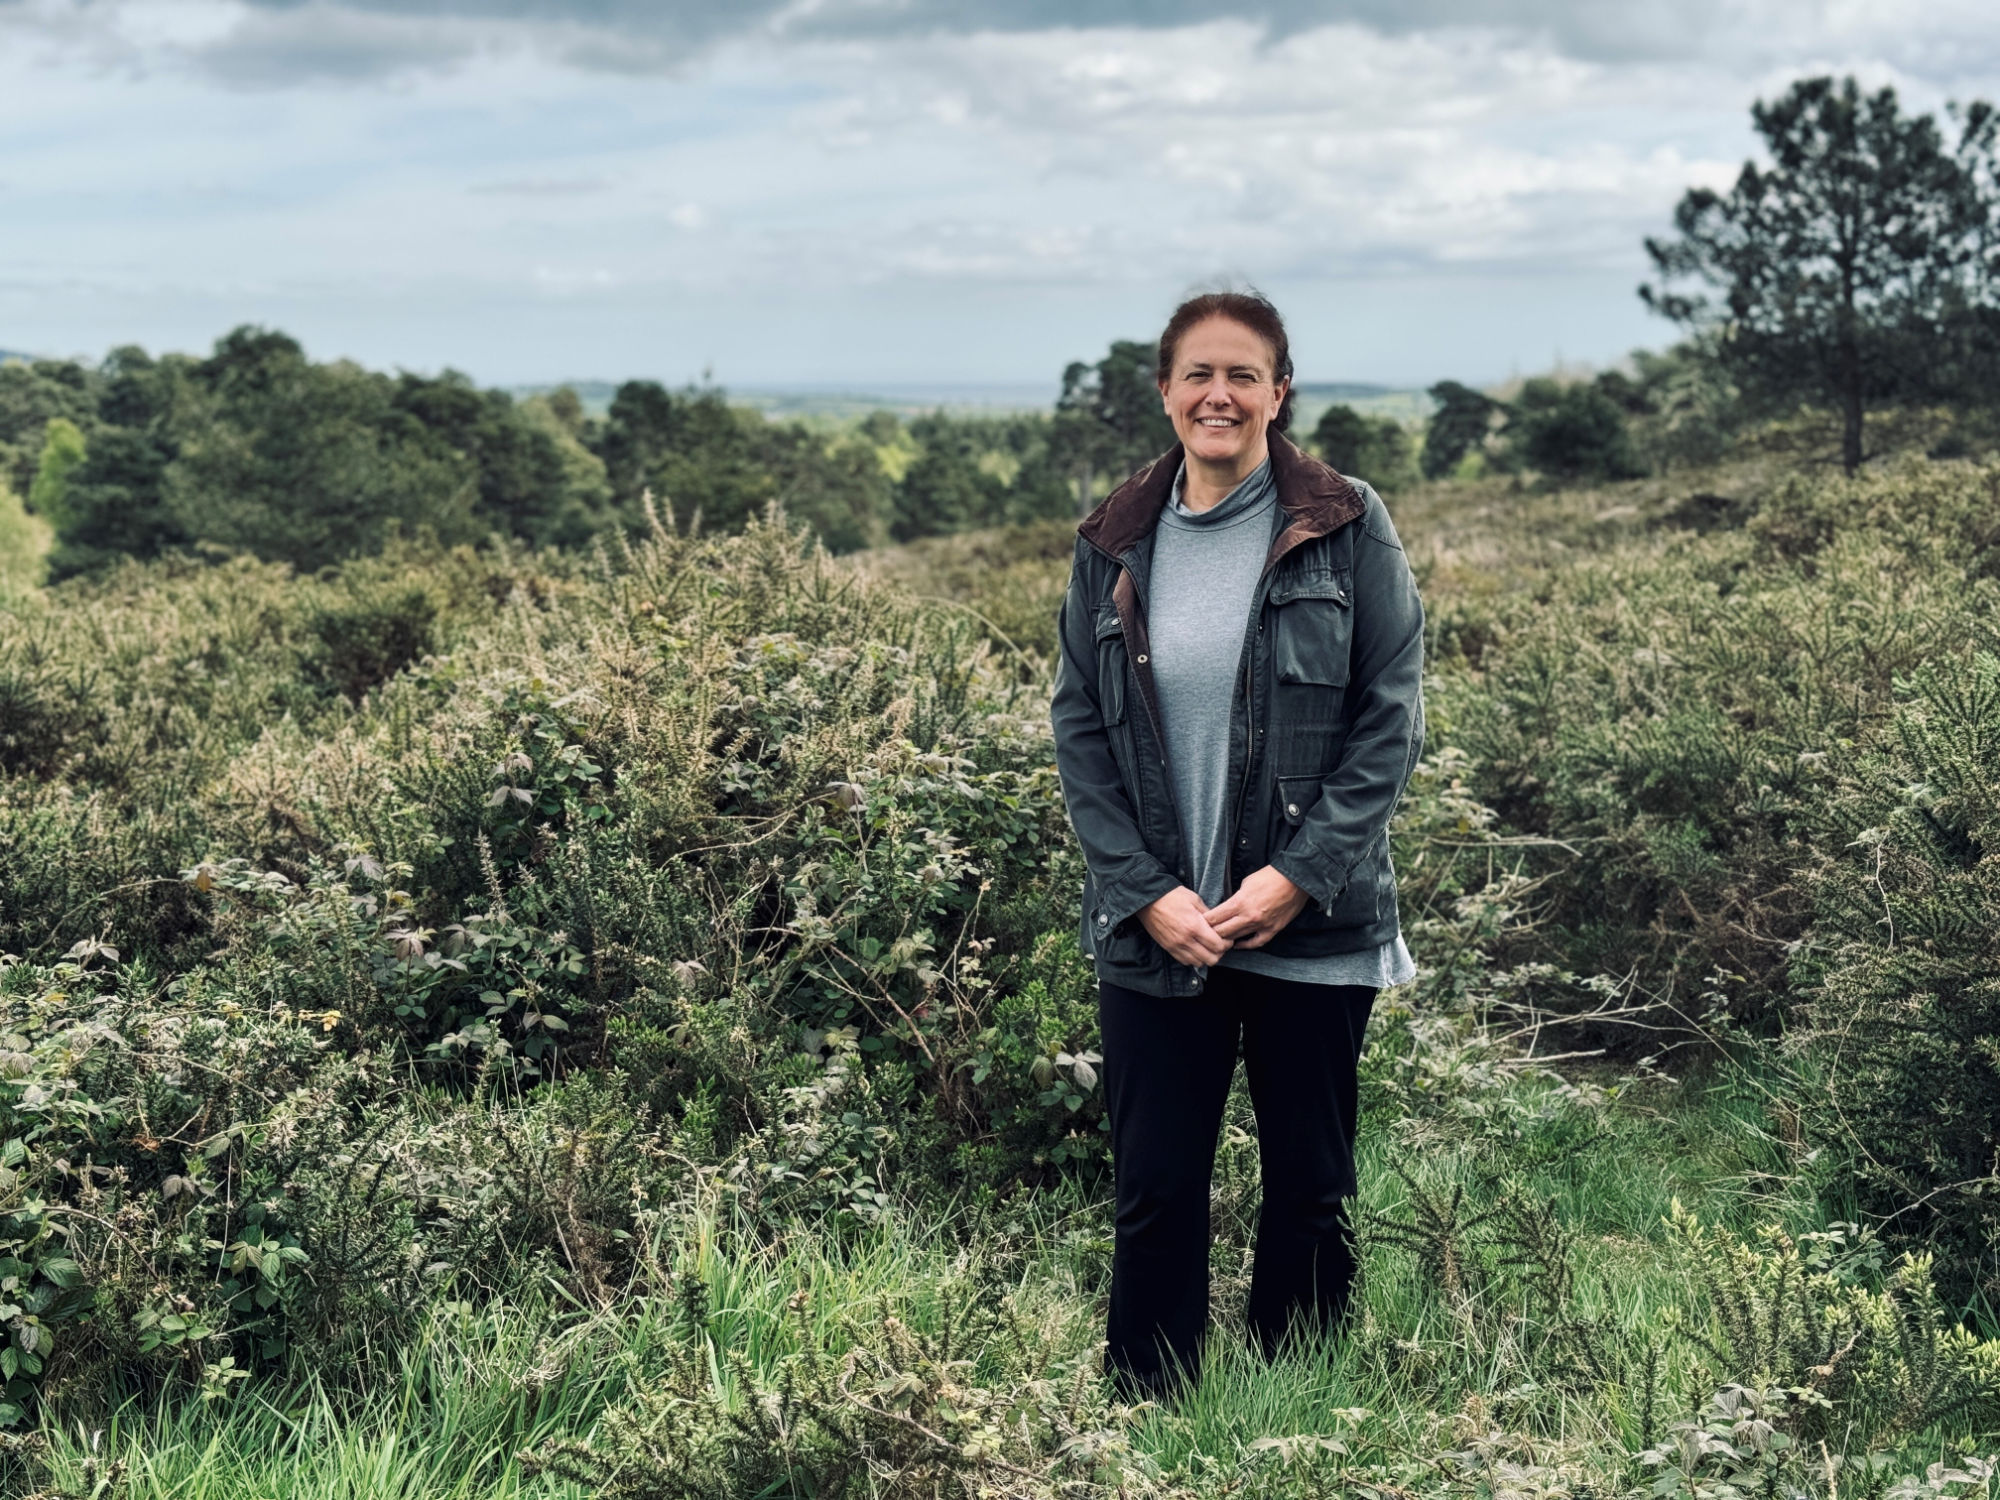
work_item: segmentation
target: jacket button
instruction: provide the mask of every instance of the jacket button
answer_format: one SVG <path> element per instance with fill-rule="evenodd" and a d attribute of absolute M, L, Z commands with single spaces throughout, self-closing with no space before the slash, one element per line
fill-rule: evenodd
<path fill-rule="evenodd" d="M 1288 803 L 1286 807 L 1287 814 L 1291 816 L 1299 816 L 1299 806 L 1295 803 Z"/>
<path fill-rule="evenodd" d="M 1108 925 L 1108 915 L 1101 913 L 1097 917 L 1097 924 L 1100 926 Z"/>
<path fill-rule="evenodd" d="M 1248 848 L 1250 841 L 1248 836 L 1243 836 L 1239 838 L 1239 847 Z"/>
<path fill-rule="evenodd" d="M 1141 653 L 1135 657 L 1136 662 L 1141 665 L 1147 664 L 1149 659 L 1147 654 Z"/>

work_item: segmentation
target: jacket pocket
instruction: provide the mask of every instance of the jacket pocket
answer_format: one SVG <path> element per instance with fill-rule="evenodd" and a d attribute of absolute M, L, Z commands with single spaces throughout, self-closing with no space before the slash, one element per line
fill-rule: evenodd
<path fill-rule="evenodd" d="M 1275 847 L 1280 849 L 1290 842 L 1292 834 L 1312 811 L 1321 796 L 1323 778 L 1320 774 L 1304 775 L 1283 775 L 1276 778 L 1276 807 L 1279 829 L 1279 841 Z"/>
<path fill-rule="evenodd" d="M 1276 683 L 1274 706 L 1281 723 L 1301 727 L 1325 727 L 1338 722 L 1349 677 L 1353 606 L 1351 586 L 1345 571 L 1307 575 L 1273 588 L 1270 598 L 1273 621 L 1273 670 Z"/>
<path fill-rule="evenodd" d="M 1328 927 L 1342 928 L 1372 925 L 1379 920 L 1385 908 L 1385 894 L 1394 891 L 1387 840 L 1385 835 L 1355 864 L 1346 887 L 1335 899 L 1327 918 Z"/>
<path fill-rule="evenodd" d="M 1099 607 L 1095 617 L 1095 634 L 1098 670 L 1098 695 L 1105 726 L 1114 728 L 1126 719 L 1126 685 L 1127 665 L 1123 623 L 1114 605 L 1106 604 Z"/>

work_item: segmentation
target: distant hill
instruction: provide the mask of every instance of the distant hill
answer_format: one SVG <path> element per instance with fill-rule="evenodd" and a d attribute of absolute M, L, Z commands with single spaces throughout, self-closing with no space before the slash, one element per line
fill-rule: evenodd
<path fill-rule="evenodd" d="M 959 415 L 1051 410 L 1054 403 L 1054 385 L 977 384 L 973 383 L 887 383 L 865 387 L 804 382 L 793 386 L 724 385 L 730 404 L 756 409 L 775 421 L 798 418 L 853 419 L 884 410 L 907 418 L 941 408 Z M 576 393 L 588 413 L 602 416 L 619 386 L 616 381 L 584 380 L 511 387 L 517 398 L 546 393 L 565 383 Z"/>
<path fill-rule="evenodd" d="M 952 382 L 887 382 L 860 387 L 805 382 L 788 386 L 745 385 L 724 387 L 732 404 L 756 409 L 773 420 L 804 418 L 848 420 L 885 410 L 905 418 L 940 409 L 961 415 L 1051 411 L 1055 400 L 1055 385 Z M 1296 386 L 1297 427 L 1307 431 L 1327 407 L 1340 402 L 1372 414 L 1415 423 L 1427 418 L 1433 405 L 1423 390 L 1374 383 L 1300 381 Z M 619 384 L 599 379 L 512 387 L 517 398 L 546 393 L 565 383 L 576 392 L 588 414 L 602 416 Z"/>
<path fill-rule="evenodd" d="M 1333 405 L 1344 404 L 1371 416 L 1390 417 L 1407 425 L 1419 424 L 1428 419 L 1434 404 L 1424 390 L 1366 383 L 1298 381 L 1295 386 L 1293 434 L 1299 436 L 1310 433 L 1323 413 Z"/>
<path fill-rule="evenodd" d="M 0 364 L 4 364 L 16 362 L 26 363 L 31 362 L 40 356 L 18 351 L 0 349 Z"/>

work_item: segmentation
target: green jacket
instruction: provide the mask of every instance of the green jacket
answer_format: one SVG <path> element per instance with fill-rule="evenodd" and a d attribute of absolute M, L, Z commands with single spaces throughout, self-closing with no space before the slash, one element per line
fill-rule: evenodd
<path fill-rule="evenodd" d="M 1283 519 L 1253 596 L 1234 699 L 1228 771 L 1235 787 L 1230 886 L 1269 863 L 1309 894 L 1310 904 L 1266 946 L 1275 955 L 1316 956 L 1378 948 L 1400 930 L 1386 828 L 1423 747 L 1422 608 L 1406 557 L 1380 498 L 1272 432 L 1269 444 Z M 1101 979 L 1146 993 L 1185 996 L 1203 990 L 1205 975 L 1173 959 L 1147 935 L 1136 913 L 1189 878 L 1148 651 L 1146 595 L 1155 531 L 1182 459 L 1178 445 L 1113 491 L 1080 525 L 1069 587 L 1059 615 L 1060 657 L 1051 713 L 1064 798 L 1086 861 L 1080 938 Z"/>

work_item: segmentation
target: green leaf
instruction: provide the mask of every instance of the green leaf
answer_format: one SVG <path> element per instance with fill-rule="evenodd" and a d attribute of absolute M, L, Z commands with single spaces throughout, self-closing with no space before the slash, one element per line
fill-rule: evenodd
<path fill-rule="evenodd" d="M 66 1257 L 57 1257 L 44 1262 L 39 1268 L 42 1275 L 59 1287 L 66 1289 L 73 1288 L 82 1282 L 82 1271 L 75 1261 Z"/>

